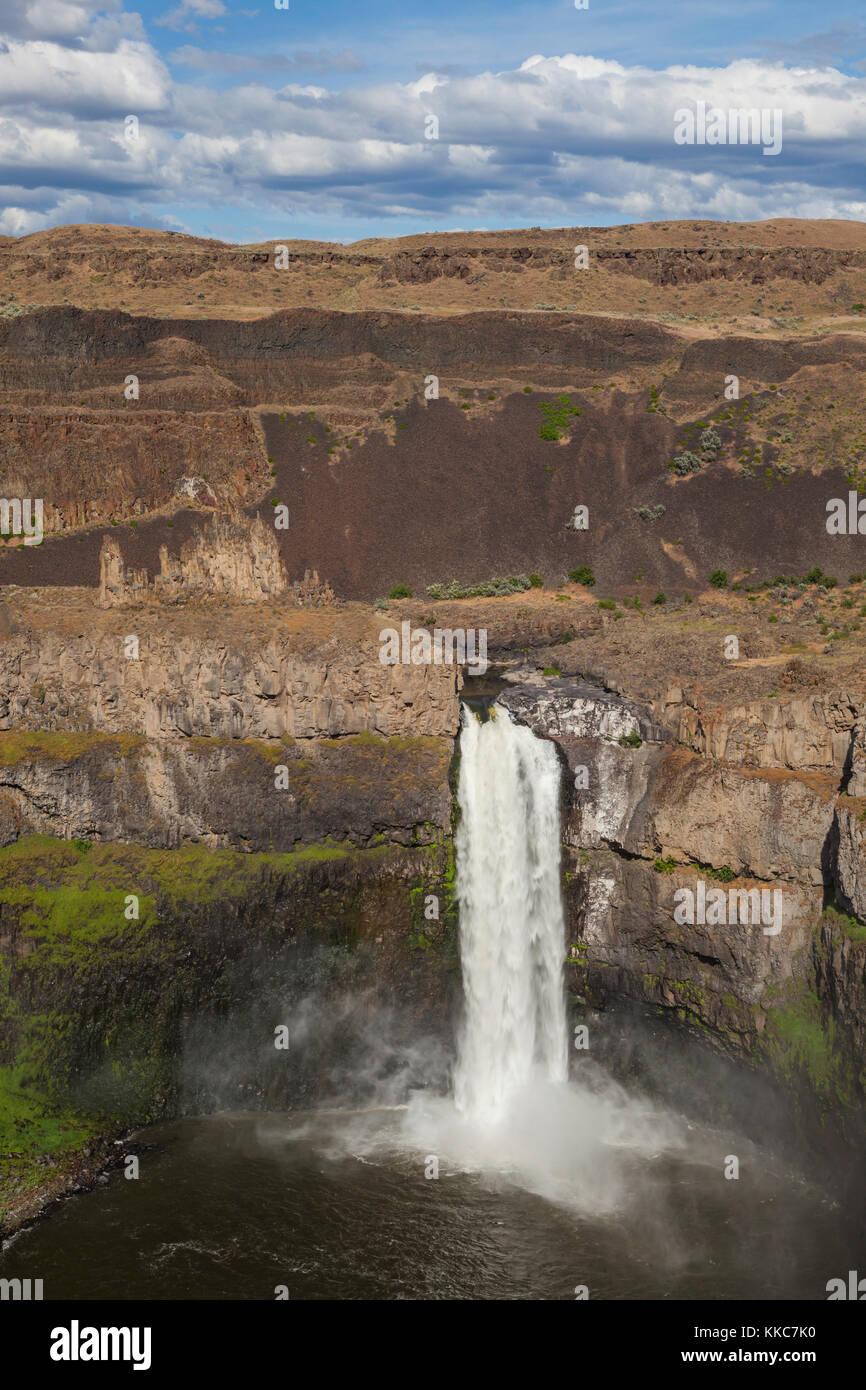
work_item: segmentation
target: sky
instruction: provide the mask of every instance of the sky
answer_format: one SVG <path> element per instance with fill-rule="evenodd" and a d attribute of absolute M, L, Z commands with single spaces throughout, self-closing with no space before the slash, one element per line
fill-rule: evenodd
<path fill-rule="evenodd" d="M 341 241 L 448 230 L 599 225 L 690 218 L 739 221 L 779 217 L 866 219 L 866 12 L 862 1 L 762 0 L 590 0 L 511 3 L 507 0 L 338 0 L 146 0 L 0 0 L 0 234 L 17 236 L 72 223 L 116 223 L 180 231 L 242 243 L 297 237 Z M 756 144 L 743 138 L 726 114 L 745 107 L 764 112 L 764 130 Z"/>

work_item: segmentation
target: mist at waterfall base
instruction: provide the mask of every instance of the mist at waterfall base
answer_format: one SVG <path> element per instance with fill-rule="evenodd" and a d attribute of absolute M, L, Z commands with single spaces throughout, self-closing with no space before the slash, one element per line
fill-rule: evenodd
<path fill-rule="evenodd" d="M 202 1108 L 224 1111 L 143 1129 L 126 1148 L 141 1156 L 141 1180 L 129 1183 L 118 1171 L 11 1240 L 0 1257 L 0 1277 L 25 1277 L 37 1267 L 48 1297 L 269 1299 L 284 1284 L 293 1299 L 569 1299 L 584 1284 L 594 1299 L 824 1299 L 827 1280 L 863 1263 L 860 1214 L 840 1202 L 832 1165 L 819 1169 L 796 1148 L 791 1107 L 772 1086 L 645 1008 L 623 1005 L 589 1017 L 591 1051 L 570 1049 L 563 979 L 565 932 L 560 893 L 559 767 L 555 748 L 495 706 L 484 722 L 463 708 L 457 852 L 463 1011 L 453 1058 L 444 1039 L 360 988 L 352 956 L 321 947 L 298 968 L 297 948 L 277 961 L 265 954 L 226 987 L 237 1004 L 221 1037 L 207 1020 L 189 1038 L 185 1083 Z M 294 1039 L 323 1061 L 306 1071 L 291 1113 L 226 1113 L 251 1106 L 281 1108 L 277 1094 L 249 1093 L 253 1053 L 274 1017 L 291 1017 Z M 736 1182 L 722 1175 L 730 1153 L 741 1162 Z"/>
<path fill-rule="evenodd" d="M 440 1156 L 445 1163 L 500 1176 L 536 1193 L 587 1212 L 611 1211 L 636 1194 L 625 1178 L 637 1154 L 650 1159 L 685 1146 L 681 1125 L 649 1101 L 635 1099 L 587 1059 L 580 1080 L 569 1083 L 568 1041 L 563 976 L 565 933 L 560 885 L 559 766 L 554 745 L 518 723 L 499 705 L 483 721 L 464 705 L 461 732 L 460 818 L 456 842 L 464 1010 L 451 1098 L 414 1094 L 403 1126 L 406 1142 Z"/>

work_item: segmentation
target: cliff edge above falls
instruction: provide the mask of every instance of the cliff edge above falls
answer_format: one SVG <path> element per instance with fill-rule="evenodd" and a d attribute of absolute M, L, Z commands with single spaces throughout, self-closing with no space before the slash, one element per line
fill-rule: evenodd
<path fill-rule="evenodd" d="M 379 661 L 381 619 L 358 606 L 304 606 L 290 587 L 266 606 L 235 601 L 168 603 L 158 599 L 100 611 L 95 591 L 70 590 L 48 610 L 39 599 L 9 597 L 7 636 L 0 641 L 0 730 L 83 731 L 142 735 L 148 738 L 308 739 L 368 733 L 384 737 L 419 736 L 452 737 L 458 729 L 457 666 L 387 665 Z"/>

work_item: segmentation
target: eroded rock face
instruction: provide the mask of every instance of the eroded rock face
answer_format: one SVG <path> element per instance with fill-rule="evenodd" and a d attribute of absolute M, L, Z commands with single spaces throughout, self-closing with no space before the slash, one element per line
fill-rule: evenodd
<path fill-rule="evenodd" d="M 835 1025 L 846 1040 L 850 1054 L 855 1058 L 862 1086 L 864 1079 L 864 1058 L 866 1051 L 866 932 L 854 937 L 832 919 L 822 921 L 814 958 L 815 977 L 818 996 L 827 1002 Z"/>
<path fill-rule="evenodd" d="M 866 717 L 862 716 L 856 720 L 853 728 L 850 757 L 850 773 L 846 788 L 847 794 L 852 797 L 861 797 L 866 796 Z"/>
<path fill-rule="evenodd" d="M 576 887 L 572 895 L 582 919 L 578 933 L 588 948 L 586 963 L 589 982 L 609 996 L 622 995 L 684 1009 L 709 1026 L 755 1035 L 762 1030 L 761 1008 L 768 986 L 807 975 L 812 926 L 821 908 L 821 891 L 779 880 L 773 886 L 782 894 L 783 926 L 778 935 L 766 930 L 762 921 L 714 923 L 678 922 L 674 919 L 677 889 L 696 891 L 701 872 L 685 868 L 672 874 L 655 872 L 647 861 L 629 860 L 603 851 L 591 853 L 582 865 L 575 855 Z M 706 879 L 707 888 L 725 892 L 762 887 L 753 880 L 739 879 L 729 885 Z"/>
<path fill-rule="evenodd" d="M 229 517 L 214 517 L 200 532 L 182 545 L 179 557 L 170 557 L 166 545 L 159 547 L 160 570 L 150 587 L 146 570 L 129 569 L 124 564 L 119 543 L 111 536 L 104 540 L 100 557 L 99 605 L 103 607 L 125 606 L 155 596 L 170 601 L 197 595 L 226 595 L 234 599 L 251 602 L 269 598 L 286 592 L 289 582 L 274 531 L 258 517 L 252 520 L 237 514 Z M 333 600 L 333 593 L 322 585 L 319 601 Z"/>
<path fill-rule="evenodd" d="M 612 741 L 632 735 L 661 739 L 667 735 L 661 727 L 653 725 L 647 711 L 639 706 L 589 686 L 567 681 L 558 681 L 540 690 L 519 686 L 504 693 L 499 699 L 518 721 L 527 725 L 542 736 L 558 738 L 564 736 Z"/>
<path fill-rule="evenodd" d="M 718 249 L 667 247 L 644 249 L 593 249 L 598 266 L 662 286 L 691 285 L 714 279 L 736 280 L 757 285 L 779 278 L 819 285 L 841 268 L 857 268 L 866 264 L 866 256 L 861 250 L 829 250 L 807 247 L 787 247 L 775 249 L 748 247 Z M 523 270 L 525 266 L 571 270 L 571 253 L 563 250 L 534 246 L 440 248 L 433 245 L 410 252 L 398 252 L 383 260 L 379 272 L 379 283 L 426 284 L 439 278 L 466 278 L 473 273 L 498 274 Z"/>
<path fill-rule="evenodd" d="M 842 776 L 850 752 L 854 727 L 863 716 L 862 699 L 842 693 L 831 695 L 818 694 L 784 700 L 757 700 L 741 705 L 720 708 L 713 713 L 699 712 L 687 703 L 664 706 L 661 717 L 670 725 L 677 740 L 698 752 L 725 762 L 757 767 L 784 767 L 794 769 L 834 769 Z"/>
<path fill-rule="evenodd" d="M 780 878 L 820 887 L 823 882 L 823 858 L 834 815 L 835 787 L 832 778 L 767 769 L 763 772 L 723 766 L 676 749 L 658 763 L 649 782 L 644 822 L 633 823 L 633 833 L 626 836 L 623 847 L 630 852 L 729 867 L 734 873 L 769 880 Z"/>
<path fill-rule="evenodd" d="M 127 369 L 141 372 L 149 408 L 133 406 L 121 410 L 124 372 L 96 373 L 96 398 L 88 391 L 87 408 L 42 410 L 14 405 L 15 396 L 44 400 L 46 382 L 69 382 L 70 362 L 49 355 L 45 360 L 31 360 L 23 375 L 36 389 L 19 393 L 10 379 L 4 380 L 4 408 L 0 413 L 8 495 L 33 495 L 45 498 L 44 529 L 47 537 L 85 526 L 144 515 L 190 497 L 180 490 L 182 481 L 192 481 L 208 473 L 210 494 L 198 492 L 197 501 L 225 509 L 249 505 L 262 496 L 266 464 L 252 418 L 235 404 L 239 392 L 223 379 L 210 398 L 196 392 L 194 412 L 176 409 L 176 382 L 166 382 L 161 394 L 146 364 Z"/>
<path fill-rule="evenodd" d="M 835 827 L 834 883 L 837 901 L 842 907 L 862 921 L 866 921 L 866 800 L 846 797 L 840 799 L 836 806 Z"/>
<path fill-rule="evenodd" d="M 866 1027 L 866 942 L 840 918 L 822 917 L 826 890 L 833 889 L 838 905 L 866 921 L 866 800 L 838 796 L 840 776 L 849 764 L 857 768 L 856 705 L 844 697 L 755 702 L 701 722 L 674 691 L 666 704 L 677 734 L 688 733 L 701 752 L 674 744 L 671 730 L 655 723 L 649 710 L 604 691 L 559 681 L 553 689 L 508 691 L 500 698 L 518 719 L 557 743 L 563 766 L 563 833 L 571 988 L 595 1004 L 623 997 L 658 1005 L 709 1031 L 723 1046 L 770 1057 L 775 1067 L 809 1068 L 797 1038 L 809 1037 L 818 1057 L 832 1058 L 831 1071 L 809 1080 L 826 1086 L 828 1076 L 862 1079 L 857 1049 Z M 712 755 L 714 749 L 735 754 L 730 763 Z"/>
<path fill-rule="evenodd" d="M 448 777 L 453 742 L 448 738 L 308 740 L 304 745 L 231 740 L 157 740 L 99 735 L 48 735 L 32 741 L 0 735 L 0 843 L 8 843 L 31 831 L 72 839 L 130 842 L 150 848 L 175 848 L 190 841 L 216 848 L 282 852 L 325 841 L 364 847 L 387 842 L 409 846 L 437 843 L 449 829 L 451 804 Z"/>
<path fill-rule="evenodd" d="M 834 774 L 726 764 L 673 746 L 668 730 L 653 723 L 648 710 L 608 693 L 560 681 L 554 689 L 535 693 L 526 688 L 505 692 L 500 701 L 539 734 L 556 739 L 567 768 L 564 791 L 564 839 L 572 846 L 593 849 L 607 845 L 632 856 L 669 858 L 683 864 L 698 862 L 765 880 L 780 878 L 817 886 L 823 883 L 825 854 L 834 817 L 837 787 Z"/>
<path fill-rule="evenodd" d="M 289 636 L 274 636 L 260 643 L 165 632 L 157 621 L 136 616 L 110 632 L 65 634 L 55 630 L 17 633 L 0 645 L 0 729 L 99 730 L 109 733 L 132 732 L 155 738 L 190 736 L 279 739 L 285 736 L 301 739 L 352 734 L 455 736 L 459 725 L 458 667 L 445 665 L 383 665 L 370 646 L 324 642 L 310 651 L 297 651 Z M 139 635 L 139 659 L 125 658 L 125 639 Z"/>
<path fill-rule="evenodd" d="M 149 579 L 146 569 L 137 569 L 125 564 L 119 541 L 113 537 L 106 537 L 103 541 L 100 554 L 100 576 L 98 601 L 100 608 L 117 607 L 144 601 L 149 591 Z"/>

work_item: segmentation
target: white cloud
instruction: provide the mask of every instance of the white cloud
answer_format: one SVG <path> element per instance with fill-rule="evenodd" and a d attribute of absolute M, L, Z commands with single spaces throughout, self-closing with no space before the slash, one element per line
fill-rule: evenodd
<path fill-rule="evenodd" d="M 0 33 L 8 38 L 47 39 L 59 44 L 105 52 L 112 51 L 121 40 L 146 38 L 140 15 L 123 11 L 121 0 L 30 0 L 30 4 L 17 0 L 0 0 Z"/>
<path fill-rule="evenodd" d="M 258 68 L 327 65 L 352 69 L 353 54 L 224 55 L 221 70 L 251 73 L 241 84 L 219 91 L 175 80 L 146 39 L 117 35 L 126 18 L 116 7 L 108 17 L 86 0 L 77 5 L 53 1 L 39 8 L 41 36 L 21 32 L 31 11 L 17 7 L 18 27 L 0 52 L 0 175 L 9 187 L 4 225 L 52 224 L 74 207 L 112 208 L 114 220 L 141 220 L 149 204 L 253 208 L 259 216 L 284 210 L 333 218 L 336 237 L 341 218 L 417 217 L 423 226 L 644 220 L 680 217 L 864 216 L 861 146 L 866 135 L 866 80 L 829 69 L 745 60 L 713 67 L 676 65 L 661 71 L 581 55 L 531 56 L 513 70 L 444 77 L 428 72 L 415 82 L 349 86 L 340 91 L 293 83 L 275 90 L 254 80 Z M 674 112 L 699 100 L 727 109 L 759 105 L 783 110 L 783 155 L 768 160 L 757 147 L 683 147 L 673 142 Z M 223 11 L 222 0 L 189 0 L 172 13 L 211 19 Z M 206 72 L 208 52 L 186 47 L 173 56 Z M 139 116 L 141 139 L 124 140 L 123 116 Z M 439 141 L 424 139 L 427 113 L 439 116 Z M 68 41 L 80 10 L 84 42 L 73 48 Z M 0 0 L 0 18 L 12 12 L 6 0 Z"/>
<path fill-rule="evenodd" d="M 438 76 L 434 72 L 429 72 L 413 83 L 407 84 L 406 91 L 413 96 L 418 96 L 435 91 L 437 87 L 448 85 L 448 78 Z"/>
<path fill-rule="evenodd" d="M 42 40 L 31 42 L 11 40 L 0 54 L 0 112 L 25 106 L 33 110 L 62 110 L 79 119 L 93 118 L 108 111 L 141 113 L 165 108 L 169 98 L 168 71 L 146 43 L 122 40 L 106 63 L 106 54 L 82 49 L 72 49 Z"/>
<path fill-rule="evenodd" d="M 219 0 L 182 0 L 179 6 L 154 20 L 155 25 L 177 29 L 188 29 L 191 33 L 196 31 L 195 19 L 213 19 L 221 17 L 227 13 L 225 5 Z"/>

